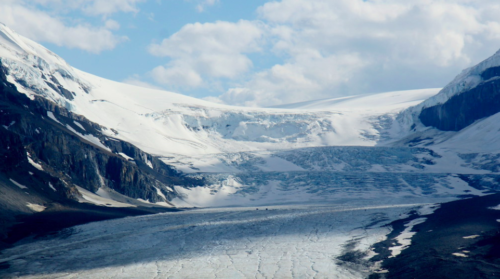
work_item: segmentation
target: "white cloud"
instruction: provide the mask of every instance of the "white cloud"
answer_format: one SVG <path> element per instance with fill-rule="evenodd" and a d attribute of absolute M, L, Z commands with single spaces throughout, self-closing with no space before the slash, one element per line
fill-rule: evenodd
<path fill-rule="evenodd" d="M 172 60 L 164 66 L 159 66 L 151 72 L 157 82 L 177 86 L 197 87 L 202 86 L 204 78 L 235 78 L 248 71 L 252 66 L 252 62 L 245 54 L 260 51 L 259 43 L 264 33 L 256 22 L 242 20 L 236 23 L 218 21 L 214 23 L 197 23 L 185 25 L 180 31 L 165 39 L 159 44 L 151 44 L 148 51 L 153 55 L 161 57 L 167 57 Z"/>
<path fill-rule="evenodd" d="M 255 74 L 252 78 L 229 90 L 219 98 L 227 103 L 245 105 L 266 105 L 353 94 L 393 90 L 443 86 L 464 68 L 493 54 L 500 46 L 500 3 L 496 0 L 473 1 L 469 0 L 382 0 L 374 1 L 352 0 L 281 0 L 267 3 L 258 9 L 258 14 L 270 30 L 268 40 L 273 41 L 272 52 L 285 61 Z"/>
<path fill-rule="evenodd" d="M 176 61 L 169 64 L 170 67 L 166 68 L 163 66 L 159 66 L 153 69 L 150 74 L 155 81 L 161 84 L 170 85 L 174 87 L 190 88 L 191 87 L 198 87 L 202 85 L 203 81 L 202 77 L 187 64 L 182 61 Z"/>
<path fill-rule="evenodd" d="M 93 26 L 85 22 L 83 18 L 69 19 L 64 18 L 64 14 L 71 10 L 79 10 L 85 14 L 107 16 L 113 13 L 120 12 L 137 12 L 136 4 L 144 0 L 77 0 L 73 1 L 57 0 L 35 0 L 27 1 L 19 0 L 15 1 L 11 0 L 0 0 L 0 20 L 17 32 L 29 38 L 39 42 L 46 42 L 70 48 L 76 48 L 95 53 L 113 49 L 119 44 L 127 40 L 127 37 L 116 35 L 112 32 L 120 28 L 119 22 L 109 19 L 105 20 L 102 26 Z"/>
<path fill-rule="evenodd" d="M 92 27 L 88 25 L 82 24 L 74 26 L 67 26 L 59 19 L 51 16 L 43 12 L 29 9 L 18 5 L 4 5 L 0 4 L 0 17 L 3 23 L 7 25 L 24 36 L 39 42 L 49 42 L 61 46 L 72 48 L 77 48 L 91 52 L 98 53 L 104 50 L 108 50 L 112 49 L 118 44 L 126 40 L 126 37 L 115 36 L 111 31 L 104 27 Z"/>
<path fill-rule="evenodd" d="M 120 28 L 120 24 L 117 22 L 113 20 L 110 19 L 105 22 L 105 27 L 110 30 L 119 30 Z"/>
<path fill-rule="evenodd" d="M 275 104 L 299 102 L 313 98 L 328 98 L 332 93 L 328 88 L 335 88 L 349 83 L 352 77 L 357 71 L 365 66 L 365 62 L 360 59 L 358 55 L 354 54 L 349 54 L 337 56 L 333 55 L 325 57 L 311 49 L 311 53 L 298 56 L 289 63 L 274 66 L 270 69 L 255 74 L 251 80 L 245 83 L 243 87 L 229 89 L 227 92 L 219 97 L 224 103 L 246 106 L 267 106 Z"/>

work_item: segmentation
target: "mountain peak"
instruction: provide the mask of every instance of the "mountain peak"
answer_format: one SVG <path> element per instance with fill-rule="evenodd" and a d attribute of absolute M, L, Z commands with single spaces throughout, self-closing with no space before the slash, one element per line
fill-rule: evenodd
<path fill-rule="evenodd" d="M 68 71 L 70 67 L 64 60 L 43 46 L 19 34 L 3 23 L 0 23 L 0 57 L 2 60 L 7 59 L 19 61 L 34 60 L 42 60 L 49 65 L 55 65 L 59 68 L 61 67 Z"/>

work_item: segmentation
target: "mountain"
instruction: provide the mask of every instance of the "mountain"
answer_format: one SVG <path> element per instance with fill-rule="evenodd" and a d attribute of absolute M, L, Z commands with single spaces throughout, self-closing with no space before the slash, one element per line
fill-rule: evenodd
<path fill-rule="evenodd" d="M 5 133 L 16 133 L 26 154 L 18 155 L 20 160 L 31 163 L 33 168 L 60 178 L 65 189 L 71 189 L 65 197 L 100 204 L 142 205 L 179 206 L 199 206 L 247 203 L 275 203 L 275 192 L 286 202 L 295 199 L 293 191 L 282 191 L 281 184 L 286 183 L 292 189 L 304 179 L 319 179 L 316 173 L 321 172 L 325 177 L 316 182 L 316 194 L 328 187 L 328 181 L 349 181 L 347 185 L 357 185 L 364 182 L 349 177 L 360 172 L 374 180 L 389 181 L 385 176 L 398 177 L 405 194 L 411 193 L 412 178 L 403 177 L 408 174 L 441 181 L 434 188 L 444 187 L 449 192 L 474 191 L 466 180 L 460 179 L 459 186 L 449 188 L 450 175 L 479 175 L 498 172 L 498 168 L 484 160 L 495 160 L 495 154 L 481 152 L 485 144 L 470 145 L 471 139 L 496 141 L 497 135 L 492 132 L 490 137 L 478 136 L 482 130 L 491 130 L 488 120 L 497 106 L 483 96 L 494 89 L 496 68 L 499 63 L 498 53 L 477 66 L 465 71 L 441 91 L 434 89 L 392 92 L 313 101 L 270 108 L 252 108 L 221 105 L 170 92 L 143 88 L 106 80 L 73 68 L 58 56 L 36 43 L 19 35 L 2 24 L 0 28 L 0 51 L 3 85 L 3 99 L 6 107 L 15 105 L 17 110 L 3 112 L 2 123 Z M 376 187 L 369 191 L 362 187 L 358 195 L 369 196 L 380 191 Z M 318 194 L 308 197 L 312 200 L 328 200 L 329 195 Z M 464 113 L 458 118 L 450 108 Z M 485 101 L 491 105 L 487 111 L 483 110 Z M 478 119 L 490 116 L 479 124 Z M 469 145 L 466 153 L 463 145 Z"/>
<path fill-rule="evenodd" d="M 71 67 L 62 59 L 42 46 L 17 34 L 6 26 L 0 24 L 0 219 L 0 241 L 14 242 L 34 232 L 45 232 L 92 221 L 169 211 L 189 207 L 250 207 L 228 213 L 231 209 L 209 209 L 192 213 L 154 216 L 143 219 L 144 235 L 168 232 L 161 245 L 184 243 L 181 239 L 190 227 L 195 236 L 189 240 L 194 252 L 202 246 L 194 240 L 205 237 L 205 226 L 215 235 L 222 234 L 239 245 L 251 246 L 252 235 L 242 241 L 224 230 L 225 225 L 236 231 L 247 229 L 247 222 L 255 232 L 255 223 L 263 222 L 262 236 L 275 235 L 274 219 L 291 235 L 303 234 L 300 228 L 286 221 L 297 217 L 306 228 L 317 228 L 299 241 L 309 243 L 318 230 L 348 235 L 336 236 L 331 249 L 343 252 L 334 256 L 344 264 L 365 268 L 369 264 L 353 258 L 358 248 L 368 255 L 373 244 L 390 234 L 383 225 L 393 224 L 394 230 L 386 244 L 392 252 L 404 250 L 412 229 L 436 208 L 427 203 L 441 203 L 466 197 L 481 196 L 498 191 L 500 183 L 500 110 L 499 101 L 500 53 L 463 72 L 444 88 L 391 92 L 311 101 L 266 108 L 237 107 L 213 103 L 171 92 L 144 88 L 103 79 Z M 91 224 L 73 235 L 77 244 L 93 242 L 112 227 Z M 110 224 L 118 229 L 112 233 L 127 238 L 134 247 L 137 225 L 131 219 Z M 25 249 L 51 252 L 35 243 Z M 272 209 L 270 214 L 254 212 L 256 207 Z M 180 245 L 178 253 L 197 257 Z M 162 230 L 165 218 L 172 222 L 172 227 Z M 57 242 L 52 243 L 65 254 L 65 245 Z M 339 224 L 335 219 L 325 220 L 332 213 L 343 221 Z M 0 277 L 4 262 L 14 263 L 7 258 L 0 260 Z M 15 252 L 11 259 L 32 255 Z M 124 248 L 113 242 L 109 251 Z M 123 261 L 129 264 L 137 259 L 131 256 Z M 158 255 L 147 250 L 143 256 Z M 19 270 L 23 270 L 22 262 L 16 260 Z M 151 236 L 151 245 L 158 242 Z"/>
<path fill-rule="evenodd" d="M 3 24 L 0 28 L 0 140 L 0 216 L 4 222 L 0 226 L 0 236 L 4 236 L 7 228 L 19 221 L 18 219 L 48 209 L 66 208 L 70 211 L 79 206 L 78 201 L 114 207 L 146 208 L 154 206 L 173 207 L 169 200 L 176 195 L 173 185 L 201 185 L 202 181 L 187 178 L 152 155 L 143 151 L 132 144 L 114 137 L 114 132 L 105 126 L 90 120 L 86 116 L 90 115 L 96 118 L 95 114 L 81 115 L 85 108 L 96 102 L 92 84 L 81 78 L 77 71 L 70 67 L 60 58 L 41 46 L 16 34 Z M 89 209 L 84 210 L 100 210 L 95 208 Z"/>

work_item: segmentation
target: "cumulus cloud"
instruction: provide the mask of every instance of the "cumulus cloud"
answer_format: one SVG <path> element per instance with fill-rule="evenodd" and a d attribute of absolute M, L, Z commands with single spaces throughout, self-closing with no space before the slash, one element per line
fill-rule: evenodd
<path fill-rule="evenodd" d="M 244 87 L 231 88 L 219 98 L 226 103 L 230 104 L 246 106 L 269 106 L 274 104 L 291 103 L 306 100 L 331 97 L 333 93 L 329 89 L 349 84 L 353 75 L 360 69 L 362 69 L 366 64 L 357 54 L 323 56 L 314 50 L 310 50 L 310 54 L 303 54 L 293 59 L 290 63 L 274 65 L 271 69 L 260 72 L 255 74 L 250 81 L 246 82 Z"/>
<path fill-rule="evenodd" d="M 256 22 L 242 20 L 236 23 L 219 21 L 214 23 L 195 23 L 184 26 L 181 30 L 157 44 L 150 45 L 149 51 L 152 55 L 170 58 L 170 62 L 163 66 L 159 66 L 152 71 L 152 75 L 157 82 L 168 85 L 190 87 L 197 87 L 202 86 L 204 78 L 224 78 L 233 79 L 248 71 L 253 64 L 246 54 L 260 51 L 259 43 L 264 33 Z"/>
<path fill-rule="evenodd" d="M 80 19 L 65 20 L 64 14 L 71 10 L 77 10 L 88 15 L 97 15 L 105 17 L 117 12 L 137 12 L 136 4 L 144 0 L 77 0 L 73 1 L 55 0 L 33 0 L 29 1 L 19 0 L 0 0 L 0 20 L 7 25 L 19 33 L 29 38 L 39 42 L 46 42 L 70 48 L 78 48 L 89 52 L 96 53 L 112 49 L 122 42 L 127 41 L 127 37 L 115 35 L 113 32 L 120 28 L 119 23 L 111 19 L 105 19 L 102 26 L 93 26 Z M 47 13 L 47 8 L 51 11 Z"/>
<path fill-rule="evenodd" d="M 245 105 L 266 105 L 302 101 L 315 98 L 335 97 L 344 95 L 406 89 L 443 86 L 464 68 L 493 54 L 500 46 L 500 17 L 500 2 L 493 0 L 476 1 L 464 0 L 409 0 L 405 1 L 393 0 L 368 1 L 356 0 L 283 0 L 266 3 L 257 10 L 261 20 L 267 24 L 274 54 L 284 58 L 284 62 L 273 66 L 269 69 L 255 74 L 252 78 L 229 90 L 219 97 L 227 103 Z"/>

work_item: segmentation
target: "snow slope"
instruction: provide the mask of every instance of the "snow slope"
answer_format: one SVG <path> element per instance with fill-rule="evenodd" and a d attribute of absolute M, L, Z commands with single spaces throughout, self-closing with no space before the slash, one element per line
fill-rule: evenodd
<path fill-rule="evenodd" d="M 108 135 L 127 141 L 150 153 L 165 156 L 171 154 L 185 155 L 305 147 L 339 145 L 375 145 L 380 138 L 379 125 L 376 119 L 382 115 L 391 115 L 436 93 L 437 89 L 395 92 L 364 96 L 357 96 L 344 100 L 327 100 L 296 106 L 292 109 L 268 108 L 250 108 L 226 106 L 205 101 L 170 92 L 138 87 L 106 80 L 75 69 L 66 64 L 63 60 L 41 46 L 12 32 L 8 27 L 1 25 L 0 30 L 0 54 L 2 65 L 9 70 L 9 81 L 15 84 L 20 91 L 31 97 L 41 96 L 108 128 Z M 60 85 L 70 92 L 69 97 L 54 90 Z"/>

